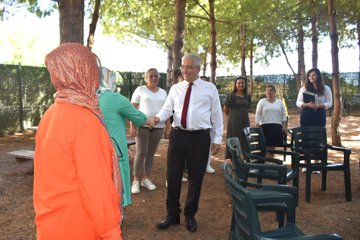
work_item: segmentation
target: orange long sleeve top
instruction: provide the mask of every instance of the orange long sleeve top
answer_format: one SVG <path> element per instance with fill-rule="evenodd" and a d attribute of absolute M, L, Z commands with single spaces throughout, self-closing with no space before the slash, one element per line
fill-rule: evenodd
<path fill-rule="evenodd" d="M 120 225 L 121 214 L 119 197 L 112 179 L 112 169 L 111 144 L 105 128 L 96 115 L 86 108 L 63 102 L 57 102 L 47 111 L 41 120 L 36 137 L 36 145 L 34 163 L 34 190 L 33 197 L 35 212 L 35 221 L 37 229 L 37 239 L 46 240 L 81 240 L 104 239 L 118 240 L 122 239 Z"/>

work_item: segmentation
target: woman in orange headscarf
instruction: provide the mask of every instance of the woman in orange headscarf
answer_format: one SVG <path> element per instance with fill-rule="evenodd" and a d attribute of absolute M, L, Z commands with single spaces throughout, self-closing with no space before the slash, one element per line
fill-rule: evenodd
<path fill-rule="evenodd" d="M 57 91 L 54 96 L 55 102 L 45 114 L 41 120 L 36 137 L 36 144 L 34 164 L 34 196 L 35 220 L 37 231 L 37 239 L 65 240 L 78 240 L 107 239 L 118 240 L 122 239 L 120 225 L 121 216 L 119 192 L 121 192 L 117 159 L 105 127 L 102 123 L 96 92 L 99 85 L 99 74 L 95 56 L 88 48 L 76 43 L 68 43 L 60 46 L 48 54 L 45 59 L 45 63 L 50 74 L 51 80 Z"/>

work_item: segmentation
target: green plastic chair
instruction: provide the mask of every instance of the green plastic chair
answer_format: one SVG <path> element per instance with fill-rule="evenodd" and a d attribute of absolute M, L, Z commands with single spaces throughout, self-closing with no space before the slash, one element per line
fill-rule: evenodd
<path fill-rule="evenodd" d="M 265 138 L 263 132 L 261 128 L 251 127 L 246 127 L 242 129 L 242 139 L 244 139 L 243 148 L 245 158 L 247 162 L 256 163 L 266 163 L 271 164 L 275 166 L 277 165 L 285 170 L 285 174 L 279 175 L 279 171 L 274 170 L 273 168 L 269 167 L 260 171 L 252 171 L 249 175 L 249 177 L 253 177 L 258 179 L 258 182 L 260 182 L 264 179 L 268 179 L 277 180 L 281 184 L 285 184 L 290 181 L 292 181 L 294 187 L 298 188 L 299 184 L 299 154 L 293 152 L 274 149 L 269 149 L 266 147 Z M 283 165 L 283 161 L 275 158 L 266 157 L 267 152 L 288 156 L 291 156 L 291 166 L 287 167 Z"/>
<path fill-rule="evenodd" d="M 266 231 L 261 231 L 259 220 L 256 209 L 255 201 L 250 191 L 245 188 L 236 182 L 228 171 L 225 171 L 224 177 L 227 186 L 231 194 L 233 202 L 233 220 L 230 235 L 230 239 L 235 240 L 243 239 L 248 240 L 286 239 L 290 240 L 311 239 L 315 240 L 320 239 L 328 240 L 337 239 L 341 239 L 343 238 L 336 234 L 305 235 L 294 223 L 288 223 L 283 227 L 278 229 Z"/>
<path fill-rule="evenodd" d="M 300 167 L 306 167 L 306 181 L 305 198 L 306 202 L 310 202 L 311 194 L 311 176 L 313 171 L 321 171 L 322 179 L 321 187 L 322 191 L 326 191 L 327 181 L 327 171 L 343 171 L 344 175 L 345 197 L 347 202 L 352 200 L 350 169 L 350 159 L 351 149 L 343 147 L 334 146 L 327 144 L 326 128 L 315 126 L 305 126 L 291 129 L 293 142 L 292 150 L 300 154 Z M 343 162 L 332 162 L 328 161 L 328 150 L 338 151 L 343 153 Z M 319 160 L 316 164 L 313 160 Z"/>
<path fill-rule="evenodd" d="M 245 188 L 249 189 L 255 201 L 256 209 L 259 211 L 272 211 L 277 213 L 279 227 L 284 226 L 285 213 L 287 216 L 287 222 L 295 223 L 296 212 L 296 208 L 298 201 L 298 189 L 292 186 L 284 185 L 268 185 L 247 181 L 247 176 L 249 171 L 262 169 L 266 168 L 266 164 L 248 163 L 244 161 L 240 143 L 237 137 L 233 137 L 226 140 L 227 141 L 228 150 L 232 158 L 232 164 L 225 166 L 227 171 L 233 173 L 232 175 L 235 180 Z"/>

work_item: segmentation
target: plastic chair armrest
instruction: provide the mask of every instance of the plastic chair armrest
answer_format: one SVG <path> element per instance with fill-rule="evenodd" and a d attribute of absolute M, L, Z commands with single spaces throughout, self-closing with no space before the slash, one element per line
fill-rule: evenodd
<path fill-rule="evenodd" d="M 342 151 L 344 154 L 344 160 L 350 159 L 349 158 L 351 153 L 351 149 L 350 148 L 335 146 L 329 144 L 327 145 L 328 149 L 329 149 L 337 151 Z"/>
<path fill-rule="evenodd" d="M 293 152 L 287 151 L 276 149 L 267 149 L 267 152 L 278 154 L 287 155 L 293 155 Z"/>
<path fill-rule="evenodd" d="M 260 160 L 264 162 L 269 162 L 274 163 L 280 165 L 284 164 L 283 163 L 283 161 L 278 159 L 266 157 L 254 154 L 250 154 L 250 158 L 253 160 L 254 159 Z"/>
<path fill-rule="evenodd" d="M 287 170 L 286 166 L 282 165 L 271 164 L 261 163 L 245 163 L 244 166 L 245 169 L 250 170 L 254 169 L 263 170 L 275 170 L 280 172 L 284 172 L 286 175 Z"/>
<path fill-rule="evenodd" d="M 260 188 L 264 190 L 277 191 L 287 193 L 294 194 L 292 195 L 297 195 L 298 193 L 298 189 L 295 187 L 288 185 L 279 184 L 277 185 L 262 185 L 262 188 Z"/>
<path fill-rule="evenodd" d="M 286 182 L 287 170 L 286 166 L 282 165 L 271 164 L 253 163 L 248 163 L 244 164 L 244 171 L 246 172 L 245 174 L 247 177 L 250 171 L 255 169 L 256 170 L 262 171 L 263 170 L 271 170 L 279 172 L 277 174 L 279 183 L 284 183 Z"/>
<path fill-rule="evenodd" d="M 351 153 L 351 149 L 346 147 L 335 146 L 328 144 L 327 143 L 328 148 L 334 150 L 340 151 L 347 152 Z"/>
<path fill-rule="evenodd" d="M 315 235 L 307 235 L 296 237 L 292 237 L 287 239 L 296 240 L 340 240 L 344 239 L 340 236 L 336 234 L 317 234 Z M 273 238 L 271 239 L 275 239 L 277 238 Z"/>

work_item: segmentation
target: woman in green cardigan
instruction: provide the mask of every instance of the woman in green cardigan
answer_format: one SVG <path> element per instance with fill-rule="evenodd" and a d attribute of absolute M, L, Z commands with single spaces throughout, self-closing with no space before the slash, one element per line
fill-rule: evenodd
<path fill-rule="evenodd" d="M 117 152 L 122 182 L 122 206 L 124 207 L 131 204 L 131 176 L 126 137 L 126 119 L 130 120 L 134 125 L 138 127 L 144 124 L 153 125 L 153 119 L 151 118 L 147 119 L 146 115 L 134 107 L 126 97 L 115 91 L 116 89 L 116 74 L 103 66 L 102 70 L 100 87 L 97 92 L 99 99 L 99 105 L 102 112 L 106 127 L 108 132 L 111 137 Z"/>

